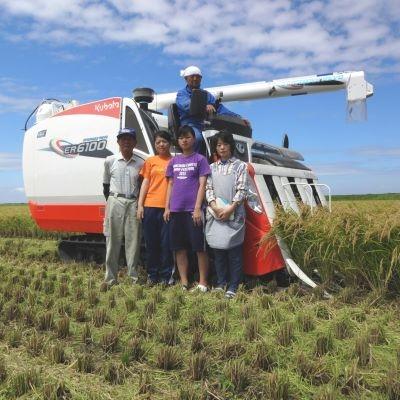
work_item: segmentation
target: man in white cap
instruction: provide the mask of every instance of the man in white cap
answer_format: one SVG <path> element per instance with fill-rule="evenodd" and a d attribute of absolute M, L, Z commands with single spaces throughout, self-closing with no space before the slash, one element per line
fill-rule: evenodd
<path fill-rule="evenodd" d="M 185 88 L 181 89 L 177 94 L 176 101 L 178 112 L 180 118 L 181 126 L 188 125 L 194 129 L 196 136 L 195 152 L 201 153 L 204 146 L 204 141 L 202 136 L 203 120 L 190 115 L 190 105 L 193 89 L 199 89 L 201 84 L 202 76 L 201 70 L 196 66 L 190 66 L 181 71 L 180 75 L 184 78 L 187 84 Z M 216 110 L 215 106 L 216 100 L 212 93 L 207 92 L 207 103 L 206 110 L 208 114 L 216 113 L 219 114 L 229 115 L 241 118 L 241 116 L 228 110 L 228 109 L 220 103 Z"/>

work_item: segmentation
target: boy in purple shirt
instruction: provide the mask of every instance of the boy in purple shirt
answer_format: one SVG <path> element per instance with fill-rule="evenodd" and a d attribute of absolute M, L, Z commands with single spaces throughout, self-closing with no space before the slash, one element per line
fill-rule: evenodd
<path fill-rule="evenodd" d="M 172 158 L 167 167 L 166 176 L 168 180 L 168 185 L 164 219 L 170 222 L 170 240 L 171 250 L 175 251 L 176 259 L 182 286 L 187 290 L 189 282 L 188 273 L 189 269 L 187 251 L 191 250 L 197 253 L 199 272 L 199 283 L 196 289 L 203 292 L 207 291 L 208 256 L 205 250 L 204 223 L 202 206 L 205 194 L 205 188 L 207 177 L 211 172 L 206 158 L 193 150 L 196 142 L 195 133 L 192 127 L 185 125 L 180 128 L 178 134 L 178 144 L 183 153 Z"/>

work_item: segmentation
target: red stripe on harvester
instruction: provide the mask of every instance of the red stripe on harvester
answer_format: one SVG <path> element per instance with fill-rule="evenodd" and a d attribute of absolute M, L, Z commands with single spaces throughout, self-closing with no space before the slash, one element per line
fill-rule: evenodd
<path fill-rule="evenodd" d="M 107 116 L 120 119 L 121 109 L 121 105 L 122 99 L 118 97 L 110 98 L 90 103 L 79 105 L 66 110 L 54 115 L 54 117 L 69 115 L 76 115 L 83 114 L 98 115 Z"/>
<path fill-rule="evenodd" d="M 29 202 L 29 206 L 32 217 L 41 229 L 66 232 L 102 233 L 103 229 L 103 224 L 105 205 L 97 204 L 53 204 L 49 205 L 43 204 L 38 204 L 33 202 Z"/>
<path fill-rule="evenodd" d="M 265 208 L 264 213 L 258 214 L 246 205 L 246 226 L 243 257 L 245 274 L 255 276 L 259 276 L 281 269 L 285 267 L 285 263 L 278 245 L 276 239 L 272 237 L 262 244 L 260 242 L 263 237 L 272 229 L 268 219 Z M 248 163 L 248 171 L 252 179 L 254 179 L 254 168 Z"/>

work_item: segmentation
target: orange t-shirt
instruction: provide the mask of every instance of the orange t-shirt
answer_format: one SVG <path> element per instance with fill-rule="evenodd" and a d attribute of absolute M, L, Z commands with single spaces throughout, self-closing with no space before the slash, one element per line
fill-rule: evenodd
<path fill-rule="evenodd" d="M 145 161 L 140 173 L 143 178 L 149 180 L 149 185 L 146 197 L 145 196 L 144 207 L 152 207 L 163 208 L 165 207 L 167 187 L 168 183 L 166 176 L 165 178 L 166 169 L 171 157 L 167 158 L 161 158 L 159 155 L 150 157 Z"/>

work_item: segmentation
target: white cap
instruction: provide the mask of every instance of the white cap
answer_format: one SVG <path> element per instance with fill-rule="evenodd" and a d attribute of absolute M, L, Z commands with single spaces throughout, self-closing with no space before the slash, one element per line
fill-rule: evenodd
<path fill-rule="evenodd" d="M 196 66 L 190 66 L 185 69 L 180 71 L 180 76 L 185 78 L 188 76 L 194 75 L 198 75 L 202 76 L 201 69 Z"/>

